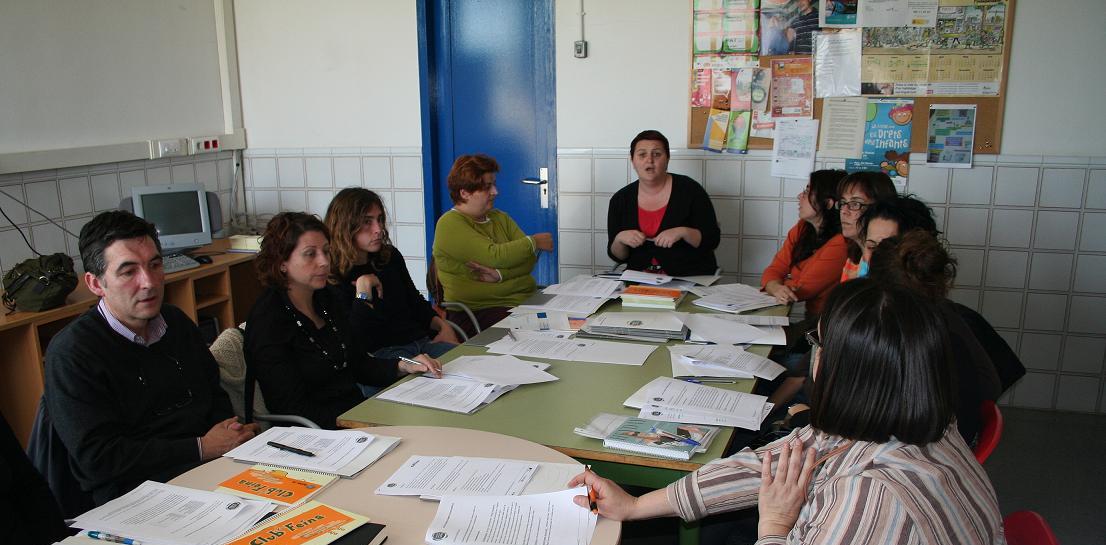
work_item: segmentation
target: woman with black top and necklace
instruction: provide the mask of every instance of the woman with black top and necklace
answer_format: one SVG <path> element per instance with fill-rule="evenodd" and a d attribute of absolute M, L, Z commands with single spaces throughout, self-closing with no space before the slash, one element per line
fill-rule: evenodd
<path fill-rule="evenodd" d="M 342 290 L 328 283 L 330 268 L 328 253 L 329 237 L 325 225 L 315 216 L 303 213 L 282 213 L 273 217 L 267 226 L 255 264 L 261 282 L 267 289 L 258 299 L 251 310 L 245 333 L 245 352 L 269 410 L 274 413 L 301 415 L 326 428 L 335 428 L 337 417 L 364 399 L 357 383 L 386 386 L 404 374 L 429 372 L 441 376 L 441 364 L 423 353 L 413 358 L 416 363 L 393 359 L 375 359 L 369 351 L 371 332 L 364 325 L 371 312 L 368 301 L 350 297 Z"/>

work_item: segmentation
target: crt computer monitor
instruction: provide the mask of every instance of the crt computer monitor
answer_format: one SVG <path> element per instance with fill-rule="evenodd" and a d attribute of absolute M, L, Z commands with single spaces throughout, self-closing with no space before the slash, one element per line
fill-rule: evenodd
<path fill-rule="evenodd" d="M 199 247 L 211 243 L 212 235 L 209 218 L 207 199 L 204 186 L 199 184 L 171 184 L 132 187 L 133 209 L 135 214 L 154 224 L 157 230 L 162 249 L 165 254 L 180 253 L 188 249 Z"/>

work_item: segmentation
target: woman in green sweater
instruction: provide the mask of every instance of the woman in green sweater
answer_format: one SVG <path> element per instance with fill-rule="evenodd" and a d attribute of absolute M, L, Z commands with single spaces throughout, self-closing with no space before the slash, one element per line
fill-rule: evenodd
<path fill-rule="evenodd" d="M 552 236 L 549 232 L 526 235 L 507 213 L 493 208 L 497 190 L 495 184 L 499 166 L 493 158 L 483 154 L 462 155 L 456 159 L 447 178 L 447 183 L 454 206 L 440 217 L 436 225 L 433 254 L 445 300 L 463 303 L 473 310 L 481 330 L 505 318 L 509 309 L 521 303 L 535 291 L 536 283 L 530 273 L 537 260 L 538 251 L 552 251 Z M 470 336 L 476 331 L 463 313 L 450 311 L 447 318 L 463 327 Z"/>

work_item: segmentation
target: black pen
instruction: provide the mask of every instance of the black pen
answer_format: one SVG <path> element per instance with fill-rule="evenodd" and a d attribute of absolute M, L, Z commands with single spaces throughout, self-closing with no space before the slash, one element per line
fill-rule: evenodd
<path fill-rule="evenodd" d="M 268 441 L 266 444 L 277 449 L 290 452 L 301 455 L 310 457 L 314 457 L 316 455 L 314 453 L 309 451 L 283 444 L 272 441 Z"/>

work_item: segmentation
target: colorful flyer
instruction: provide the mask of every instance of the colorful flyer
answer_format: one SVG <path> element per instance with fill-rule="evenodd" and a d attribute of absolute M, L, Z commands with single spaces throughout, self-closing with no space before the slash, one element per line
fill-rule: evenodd
<path fill-rule="evenodd" d="M 858 13 L 858 6 L 859 0 L 819 0 L 819 24 L 821 27 L 836 28 L 859 28 Z"/>
<path fill-rule="evenodd" d="M 813 63 L 811 57 L 795 58 L 776 59 L 771 62 L 772 77 L 771 90 L 771 112 L 773 118 L 811 118 L 813 113 Z"/>
<path fill-rule="evenodd" d="M 913 116 L 913 99 L 899 99 L 873 98 L 868 100 L 862 153 L 860 159 L 846 159 L 845 168 L 848 172 L 867 171 L 881 171 L 886 173 L 898 187 L 904 186 L 908 175 L 911 138 L 911 123 Z"/>
<path fill-rule="evenodd" d="M 760 50 L 762 55 L 805 54 L 810 54 L 812 50 L 812 42 L 811 33 L 819 28 L 818 0 L 763 0 L 761 4 L 760 23 L 761 37 Z"/>
<path fill-rule="evenodd" d="M 971 168 L 973 150 L 976 113 L 976 106 L 968 104 L 930 104 L 926 163 L 935 166 L 953 168 Z"/>
<path fill-rule="evenodd" d="M 751 110 L 752 106 L 752 81 L 755 69 L 751 68 L 742 68 L 731 72 L 732 76 L 731 90 L 730 109 L 735 111 L 742 110 Z"/>
<path fill-rule="evenodd" d="M 369 521 L 366 517 L 313 501 L 310 501 L 295 509 L 281 513 L 257 526 L 250 532 L 226 545 L 253 545 L 264 543 L 271 545 L 325 545 L 333 542 Z"/>
<path fill-rule="evenodd" d="M 728 129 L 730 112 L 726 110 L 712 109 L 708 117 L 703 140 L 702 149 L 719 152 L 724 149 L 726 140 L 726 134 Z"/>
<path fill-rule="evenodd" d="M 748 111 L 730 111 L 729 127 L 726 135 L 725 151 L 728 153 L 747 153 L 748 139 L 752 112 Z"/>
<path fill-rule="evenodd" d="M 732 82 L 732 71 L 712 69 L 712 99 L 710 105 L 712 109 L 729 111 L 730 109 Z"/>
<path fill-rule="evenodd" d="M 722 53 L 755 53 L 759 51 L 759 40 L 758 33 L 759 19 L 754 8 L 743 8 L 728 11 L 723 15 L 722 24 L 723 37 L 722 44 Z"/>
<path fill-rule="evenodd" d="M 249 499 L 265 499 L 281 505 L 291 505 L 312 496 L 339 477 L 332 475 L 326 475 L 313 472 L 260 465 L 255 465 L 235 475 L 221 483 L 214 491 L 231 494 Z"/>
<path fill-rule="evenodd" d="M 709 53 L 716 53 L 721 51 L 723 34 L 722 28 L 723 16 L 721 13 L 713 12 L 696 12 L 694 15 L 693 26 L 693 41 L 695 54 Z"/>

